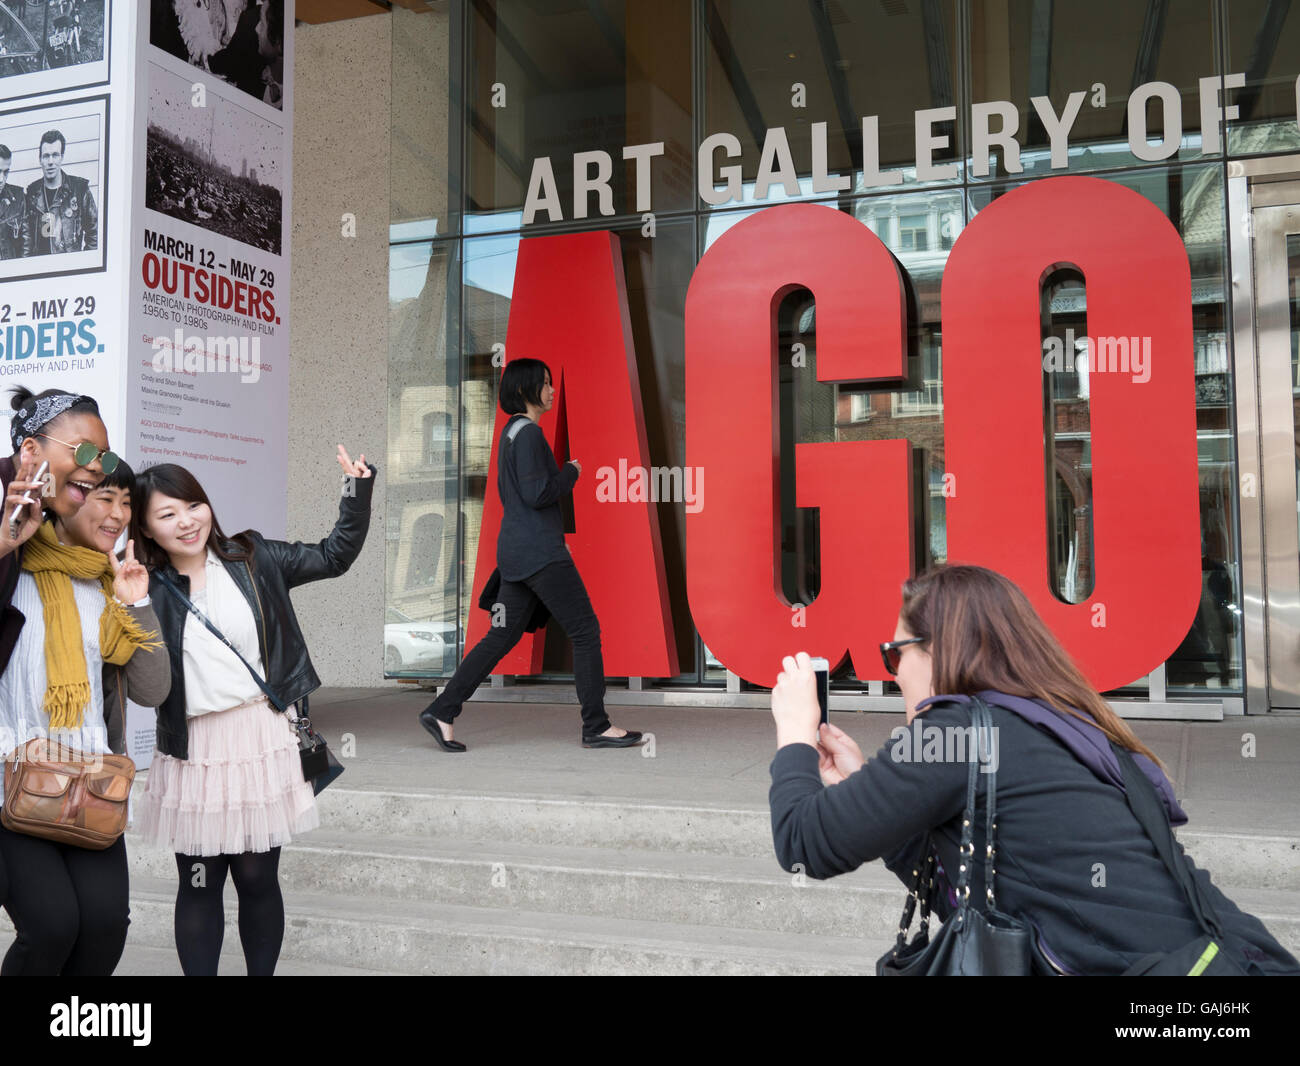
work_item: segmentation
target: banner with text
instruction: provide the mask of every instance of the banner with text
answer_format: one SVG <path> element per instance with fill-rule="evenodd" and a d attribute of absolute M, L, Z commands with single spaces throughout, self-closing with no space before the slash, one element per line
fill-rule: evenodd
<path fill-rule="evenodd" d="M 288 328 L 292 82 L 292 0 L 227 0 L 207 8 L 154 2 L 148 26 L 142 26 L 137 72 L 136 129 L 126 405 L 130 449 L 143 467 L 172 462 L 188 468 L 205 488 L 226 531 L 255 528 L 271 537 L 283 537 L 286 523 L 289 336 Z"/>

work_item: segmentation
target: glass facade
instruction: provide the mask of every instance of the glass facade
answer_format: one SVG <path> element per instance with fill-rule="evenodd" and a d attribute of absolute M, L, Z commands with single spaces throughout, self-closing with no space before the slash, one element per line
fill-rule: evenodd
<path fill-rule="evenodd" d="M 606 228 L 619 236 L 651 463 L 685 467 L 685 292 L 698 259 L 727 228 L 770 205 L 804 199 L 847 214 L 877 235 L 905 270 L 910 308 L 909 388 L 891 393 L 830 384 L 785 371 L 777 383 L 783 456 L 798 442 L 909 439 L 917 453 L 917 565 L 946 561 L 943 358 L 939 291 L 952 245 L 975 215 L 1013 187 L 1046 176 L 1085 172 L 1137 191 L 1164 212 L 1184 241 L 1191 264 L 1203 587 L 1196 623 L 1165 666 L 1170 695 L 1242 693 L 1243 667 L 1227 196 L 1229 158 L 1300 150 L 1296 116 L 1300 14 L 1265 0 L 1055 3 L 1032 0 L 814 0 L 806 5 L 766 0 L 476 0 L 426 14 L 394 9 L 388 560 L 388 671 L 391 676 L 447 677 L 462 650 L 487 483 L 496 395 L 520 240 L 531 235 Z M 1049 472 L 1050 576 L 1059 599 L 1080 603 L 1094 587 L 1088 365 L 1078 362 L 1044 378 L 1044 461 Z M 657 504 L 681 675 L 653 683 L 722 685 L 726 672 L 695 635 L 686 596 L 684 504 Z M 816 511 L 794 508 L 793 463 L 781 468 L 780 585 L 789 601 L 808 603 L 818 592 Z M 1088 292 L 1082 277 L 1064 268 L 1044 282 L 1043 336 L 1065 343 L 1086 335 Z M 807 290 L 787 295 L 778 313 L 778 344 L 802 343 L 816 365 L 816 306 Z M 1206 101 L 1237 106 L 1238 116 L 1203 132 Z M 544 673 L 565 676 L 567 643 L 548 640 Z M 1144 695 L 1146 678 L 1124 691 Z"/>

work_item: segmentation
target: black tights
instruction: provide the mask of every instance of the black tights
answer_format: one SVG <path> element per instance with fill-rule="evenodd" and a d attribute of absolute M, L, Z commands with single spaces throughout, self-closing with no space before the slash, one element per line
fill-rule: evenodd
<path fill-rule="evenodd" d="M 175 941 L 185 976 L 216 976 L 224 932 L 223 890 L 228 869 L 238 894 L 238 920 L 240 937 L 249 976 L 273 976 L 284 934 L 284 908 L 278 877 L 279 846 L 267 852 L 202 857 L 177 854 L 179 885 L 175 915 Z"/>

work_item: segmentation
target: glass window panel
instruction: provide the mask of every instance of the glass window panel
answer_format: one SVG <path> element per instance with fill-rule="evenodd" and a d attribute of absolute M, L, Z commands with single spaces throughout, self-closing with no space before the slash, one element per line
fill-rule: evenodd
<path fill-rule="evenodd" d="M 881 171 L 901 171 L 903 182 L 916 183 L 916 110 L 956 107 L 958 118 L 965 104 L 958 75 L 956 5 L 952 0 L 921 3 L 856 3 L 849 0 L 822 0 L 804 5 L 774 0 L 706 0 L 701 6 L 700 42 L 704 50 L 704 135 L 731 133 L 742 146 L 739 161 L 717 154 L 715 167 L 740 163 L 746 202 L 755 200 L 754 184 L 769 127 L 785 129 L 793 164 L 801 179 L 812 174 L 813 125 L 826 122 L 827 175 L 850 180 L 846 192 L 865 192 L 863 116 L 878 118 L 878 151 L 866 141 L 867 157 L 874 151 Z M 959 177 L 962 157 L 961 123 L 937 122 L 932 135 L 948 137 L 947 146 L 934 151 L 933 164 L 956 164 Z M 815 195 L 810 179 L 799 183 L 804 195 Z M 788 197 L 779 184 L 765 200 Z"/>
<path fill-rule="evenodd" d="M 1128 150 L 1128 100 L 1138 85 L 1159 81 L 1173 85 L 1179 94 L 1182 136 L 1176 156 L 1180 160 L 1201 158 L 1199 79 L 1220 74 L 1211 0 L 1174 0 L 1138 4 L 1131 0 L 1092 0 L 1088 3 L 1054 3 L 1041 0 L 973 0 L 970 10 L 972 99 L 977 102 L 1009 101 L 1018 111 L 1017 139 L 1024 173 L 1039 176 L 1050 173 L 1050 142 L 1043 123 L 1030 102 L 1033 97 L 1048 96 L 1055 116 L 1063 115 L 1070 95 L 1081 90 L 1087 94 L 1069 135 L 1068 166 L 1055 173 L 1077 172 L 1142 163 Z M 1152 101 L 1147 107 L 1148 141 L 1159 140 L 1164 131 L 1159 104 Z M 1008 175 L 1002 148 L 996 148 L 989 179 Z M 1000 120 L 993 118 L 991 128 L 1000 129 Z"/>
<path fill-rule="evenodd" d="M 1228 95 L 1239 107 L 1239 117 L 1231 125 L 1228 142 L 1231 155 L 1255 154 L 1296 150 L 1300 145 L 1300 131 L 1297 127 L 1297 77 L 1300 73 L 1300 11 L 1295 5 L 1274 0 L 1233 0 L 1225 3 L 1227 72 L 1245 74 L 1246 85 Z"/>
<path fill-rule="evenodd" d="M 614 0 L 482 0 L 470 6 L 468 16 L 470 62 L 467 83 L 467 211 L 483 214 L 522 209 L 535 159 L 550 158 L 564 221 L 574 218 L 574 161 L 576 153 L 603 151 L 611 158 L 612 211 L 620 215 L 637 212 L 636 161 L 623 159 L 624 146 L 664 142 L 663 155 L 650 161 L 652 210 L 659 212 L 691 208 L 693 201 L 692 101 L 690 0 L 629 4 Z M 588 219 L 601 218 L 598 196 L 588 195 Z M 553 221 L 544 210 L 533 221 Z"/>
<path fill-rule="evenodd" d="M 461 638 L 457 624 L 460 519 L 455 430 L 459 389 L 458 314 L 460 268 L 457 241 L 395 245 L 390 248 L 389 427 L 387 477 L 386 580 L 388 616 L 385 627 L 385 671 L 390 676 L 450 676 L 459 660 Z"/>
<path fill-rule="evenodd" d="M 573 221 L 573 153 L 600 149 L 611 154 L 614 222 L 600 216 L 595 195 L 579 228 L 614 228 L 620 235 L 652 463 L 684 464 L 683 298 L 699 252 L 759 206 L 793 197 L 850 212 L 888 245 L 907 272 L 911 313 L 909 388 L 883 392 L 792 380 L 782 384 L 783 438 L 790 441 L 908 438 L 916 449 L 918 566 L 946 560 L 940 286 L 947 254 L 962 231 L 971 101 L 1012 101 L 1026 178 L 1051 175 L 1047 137 L 1028 100 L 1046 94 L 1059 112 L 1070 92 L 1105 85 L 1104 107 L 1086 101 L 1071 131 L 1070 172 L 1137 165 L 1127 145 L 1127 101 L 1134 84 L 1160 80 L 1176 86 L 1183 114 L 1179 161 L 1200 159 L 1199 78 L 1219 73 L 1214 19 L 1221 11 L 1227 70 L 1248 72 L 1248 88 L 1226 94 L 1243 109 L 1227 143 L 1239 155 L 1297 148 L 1295 75 L 1300 72 L 1300 25 L 1288 6 L 1267 0 L 1059 3 L 1030 0 L 970 0 L 960 24 L 956 1 L 786 4 L 771 0 L 671 0 L 657 4 L 621 4 L 613 0 L 480 0 L 449 13 L 394 11 L 390 437 L 393 494 L 388 527 L 388 629 L 406 627 L 405 647 L 442 641 L 445 668 L 398 672 L 446 676 L 455 662 L 475 564 L 495 416 L 494 344 L 504 343 L 526 190 L 533 159 L 550 156 L 565 223 Z M 1185 239 L 1192 268 L 1204 593 L 1195 624 L 1167 667 L 1171 693 L 1241 690 L 1232 389 L 1225 307 L 1222 167 L 1145 167 L 1118 179 L 1164 209 Z M 1070 479 L 1057 479 L 1049 506 L 1068 517 L 1091 488 L 1090 435 L 1068 438 L 1070 411 L 1087 400 L 1087 375 L 1074 366 L 1045 382 L 1058 454 L 1070 442 Z M 721 682 L 725 672 L 697 640 L 685 598 L 683 505 L 663 503 L 659 516 L 683 678 Z M 713 207 L 696 198 L 694 172 L 698 139 L 721 131 L 740 139 L 742 176 L 743 202 Z M 962 165 L 955 182 L 916 183 L 915 111 L 956 106 L 950 148 L 934 160 Z M 815 515 L 792 515 L 782 577 L 792 592 L 811 596 L 819 587 Z M 774 185 L 766 201 L 753 202 L 765 131 L 785 129 L 800 186 L 795 196 Z M 633 164 L 620 158 L 623 145 L 665 141 L 651 172 L 657 237 L 640 236 Z M 1054 525 L 1058 577 L 1087 588 L 1090 542 L 1059 521 Z M 781 340 L 805 342 L 815 369 L 816 309 L 810 293 L 795 293 L 780 315 Z M 903 173 L 904 186 L 865 186 L 861 117 L 877 115 L 880 169 Z M 813 188 L 813 123 L 827 123 L 827 177 L 849 176 L 848 190 Z M 1011 185 L 999 149 L 990 174 L 969 191 L 971 212 Z M 1050 301 L 1053 317 L 1086 316 L 1086 292 L 1063 286 Z M 569 670 L 567 641 L 548 642 L 547 673 Z M 449 105 L 454 79 L 464 86 L 463 127 Z M 968 58 L 970 98 L 966 99 L 957 57 Z M 463 229 L 465 241 L 429 241 Z M 696 78 L 702 95 L 698 115 L 691 102 Z M 460 188 L 468 211 L 457 227 Z M 796 81 L 806 107 L 793 106 Z"/>

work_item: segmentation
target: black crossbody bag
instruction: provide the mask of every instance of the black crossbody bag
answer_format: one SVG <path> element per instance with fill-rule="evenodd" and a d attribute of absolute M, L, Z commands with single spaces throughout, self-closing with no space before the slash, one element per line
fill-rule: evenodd
<path fill-rule="evenodd" d="M 315 795 L 319 793 L 343 773 L 343 767 L 329 750 L 325 741 L 312 727 L 308 714 L 308 699 L 304 696 L 300 702 L 301 713 L 293 723 L 296 729 L 304 780 L 312 785 Z M 287 706 L 225 636 L 193 603 L 186 594 L 161 571 L 153 571 L 159 579 L 212 634 L 240 660 L 277 713 L 286 713 Z"/>

